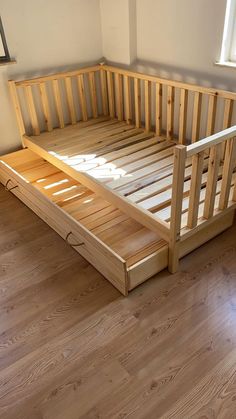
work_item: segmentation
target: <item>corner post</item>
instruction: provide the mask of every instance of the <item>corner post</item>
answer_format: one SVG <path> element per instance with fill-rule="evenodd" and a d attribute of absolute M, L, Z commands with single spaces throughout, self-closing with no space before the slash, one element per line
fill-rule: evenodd
<path fill-rule="evenodd" d="M 185 168 L 186 154 L 187 156 L 186 146 L 182 145 L 177 145 L 174 150 L 174 164 L 173 173 L 172 192 L 171 207 L 170 230 L 169 255 L 168 268 L 169 272 L 174 273 L 178 270 L 179 260 L 181 219 L 182 211 L 183 196 L 184 182 Z"/>
<path fill-rule="evenodd" d="M 15 111 L 17 120 L 18 126 L 22 140 L 22 144 L 24 148 L 24 143 L 25 127 L 22 115 L 20 104 L 17 92 L 16 85 L 15 81 L 11 80 L 8 81 L 11 96 Z"/>

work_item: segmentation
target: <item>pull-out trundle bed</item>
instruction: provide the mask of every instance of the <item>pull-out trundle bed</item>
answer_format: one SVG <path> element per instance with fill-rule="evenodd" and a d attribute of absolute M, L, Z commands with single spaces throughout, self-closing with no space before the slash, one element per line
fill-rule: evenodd
<path fill-rule="evenodd" d="M 236 201 L 235 171 L 236 157 L 236 128 L 231 126 L 234 115 L 233 107 L 236 94 L 168 80 L 107 66 L 97 66 L 67 73 L 61 73 L 29 80 L 9 82 L 23 143 L 26 149 L 2 157 L 0 164 L 0 181 L 22 200 L 61 235 L 71 245 L 99 270 L 125 295 L 134 287 L 166 267 L 173 273 L 177 270 L 180 258 L 232 225 Z M 215 133 L 221 127 L 222 131 Z"/>

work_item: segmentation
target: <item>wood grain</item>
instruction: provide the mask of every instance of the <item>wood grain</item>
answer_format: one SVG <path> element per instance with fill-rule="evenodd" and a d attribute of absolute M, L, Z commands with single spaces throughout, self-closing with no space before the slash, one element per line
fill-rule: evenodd
<path fill-rule="evenodd" d="M 236 341 L 235 318 L 236 296 L 235 278 L 236 266 L 236 225 L 182 260 L 179 272 L 172 276 L 166 271 L 139 287 L 126 300 L 93 268 L 15 197 L 8 193 L 0 185 L 0 298 L 1 302 L 0 357 L 0 419 L 61 419 L 130 418 L 141 419 L 206 417 L 235 418 L 235 347 Z"/>

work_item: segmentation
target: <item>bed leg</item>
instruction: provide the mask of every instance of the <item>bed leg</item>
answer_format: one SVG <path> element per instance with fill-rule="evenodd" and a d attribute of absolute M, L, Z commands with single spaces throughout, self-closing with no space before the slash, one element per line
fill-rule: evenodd
<path fill-rule="evenodd" d="M 172 244 L 170 242 L 169 247 L 169 254 L 168 267 L 168 271 L 173 274 L 177 272 L 179 268 L 179 253 L 180 243 L 179 241 Z"/>

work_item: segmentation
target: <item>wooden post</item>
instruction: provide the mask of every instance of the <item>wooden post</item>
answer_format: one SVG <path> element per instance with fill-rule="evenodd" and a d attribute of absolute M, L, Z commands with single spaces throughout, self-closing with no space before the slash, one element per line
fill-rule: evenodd
<path fill-rule="evenodd" d="M 56 107 L 57 114 L 60 128 L 64 128 L 65 126 L 63 112 L 61 97 L 58 80 L 56 79 L 55 78 L 52 82 L 53 88 L 54 96 Z"/>
<path fill-rule="evenodd" d="M 192 131 L 192 143 L 193 143 L 199 140 L 200 134 L 200 127 L 201 115 L 202 97 L 202 93 L 196 92 L 195 91 L 194 100 L 193 114 Z"/>
<path fill-rule="evenodd" d="M 141 98 L 140 85 L 140 81 L 138 78 L 134 78 L 134 96 L 135 114 L 135 124 L 137 128 L 140 128 L 141 124 Z"/>
<path fill-rule="evenodd" d="M 167 139 L 169 140 L 173 139 L 174 129 L 174 91 L 175 91 L 173 86 L 168 86 L 167 89 Z"/>
<path fill-rule="evenodd" d="M 103 113 L 106 117 L 108 114 L 108 99 L 107 84 L 106 71 L 102 68 L 103 64 L 101 63 L 100 62 L 101 67 L 100 72 L 100 79 L 101 91 L 102 103 Z"/>
<path fill-rule="evenodd" d="M 45 121 L 47 129 L 49 132 L 53 130 L 52 120 L 51 115 L 48 98 L 46 86 L 47 85 L 43 82 L 42 81 L 39 85 L 39 89 L 41 98 L 42 105 Z"/>
<path fill-rule="evenodd" d="M 21 109 L 17 92 L 16 85 L 14 81 L 10 81 L 8 82 L 9 84 L 10 92 L 14 107 L 16 115 L 18 126 L 22 140 L 22 144 L 24 148 L 24 144 L 23 137 L 25 133 L 25 127 L 22 115 Z"/>
<path fill-rule="evenodd" d="M 179 143 L 181 144 L 185 144 L 186 138 L 187 115 L 188 101 L 188 91 L 185 89 L 181 89 L 180 94 L 180 103 L 179 122 Z"/>
<path fill-rule="evenodd" d="M 191 183 L 189 195 L 189 206 L 187 226 L 190 228 L 192 228 L 196 227 L 198 218 L 199 203 L 201 187 L 202 177 L 204 158 L 204 152 L 199 152 L 201 153 L 198 153 L 192 157 L 192 166 Z"/>
<path fill-rule="evenodd" d="M 149 81 L 145 80 L 144 84 L 145 92 L 144 90 L 145 100 L 145 129 L 146 131 L 150 131 L 151 123 L 151 84 Z"/>
<path fill-rule="evenodd" d="M 223 125 L 223 129 L 225 129 L 231 126 L 232 122 L 233 106 L 234 102 L 232 101 L 234 100 L 226 99 L 224 101 L 224 106 Z M 221 159 L 224 160 L 225 154 L 226 142 L 224 142 L 223 144 L 222 142 Z"/>
<path fill-rule="evenodd" d="M 33 132 L 33 135 L 39 135 L 40 133 L 39 125 L 36 111 L 34 101 L 33 95 L 32 88 L 31 86 L 25 86 L 24 88 L 25 92 L 28 109 L 31 123 Z"/>
<path fill-rule="evenodd" d="M 109 112 L 111 118 L 114 118 L 115 116 L 115 109 L 114 92 L 114 88 L 113 73 L 109 71 L 107 71 L 107 78 L 108 94 Z"/>
<path fill-rule="evenodd" d="M 213 134 L 214 132 L 216 116 L 217 98 L 216 96 L 210 95 L 209 98 L 208 108 L 207 127 L 206 132 L 206 136 L 209 136 Z"/>
<path fill-rule="evenodd" d="M 168 269 L 171 273 L 175 273 L 178 269 L 179 259 L 180 231 L 181 227 L 182 205 L 183 198 L 184 178 L 185 171 L 186 151 L 186 146 L 182 145 L 176 145 L 174 152 L 174 162 L 173 175 L 172 194 L 171 207 L 170 230 L 169 257 Z"/>
<path fill-rule="evenodd" d="M 88 119 L 87 104 L 86 99 L 84 82 L 84 78 L 83 74 L 81 74 L 77 76 L 78 89 L 80 106 L 81 110 L 82 118 L 83 121 L 87 121 Z"/>
<path fill-rule="evenodd" d="M 156 133 L 157 135 L 161 135 L 162 131 L 162 86 L 160 83 L 156 83 Z"/>
<path fill-rule="evenodd" d="M 115 74 L 115 78 L 116 96 L 117 114 L 117 116 L 119 121 L 123 121 L 124 118 L 123 113 L 123 83 L 122 76 L 119 74 Z"/>
<path fill-rule="evenodd" d="M 92 112 L 93 118 L 97 118 L 98 117 L 97 100 L 96 85 L 95 78 L 95 74 L 94 72 L 90 72 L 88 75 L 89 79 L 90 98 L 91 100 Z"/>
<path fill-rule="evenodd" d="M 69 112 L 70 118 L 72 124 L 76 124 L 77 121 L 76 116 L 76 112 L 74 104 L 73 94 L 72 87 L 71 77 L 65 77 L 65 83 L 67 100 Z"/>
<path fill-rule="evenodd" d="M 206 191 L 203 217 L 207 219 L 211 218 L 213 215 L 215 202 L 217 183 L 219 173 L 220 161 L 220 153 L 222 144 L 219 144 L 215 146 L 210 148 L 210 154 L 208 168 Z"/>
<path fill-rule="evenodd" d="M 233 138 L 227 141 L 225 154 L 225 158 L 223 168 L 222 180 L 220 197 L 219 202 L 219 210 L 223 210 L 227 208 L 228 204 L 229 197 L 232 178 L 233 171 L 235 166 L 236 154 L 236 137 Z"/>
<path fill-rule="evenodd" d="M 131 96 L 130 79 L 128 76 L 124 76 L 124 88 L 125 106 L 125 119 L 127 123 L 127 124 L 131 124 L 132 120 L 132 109 Z"/>

